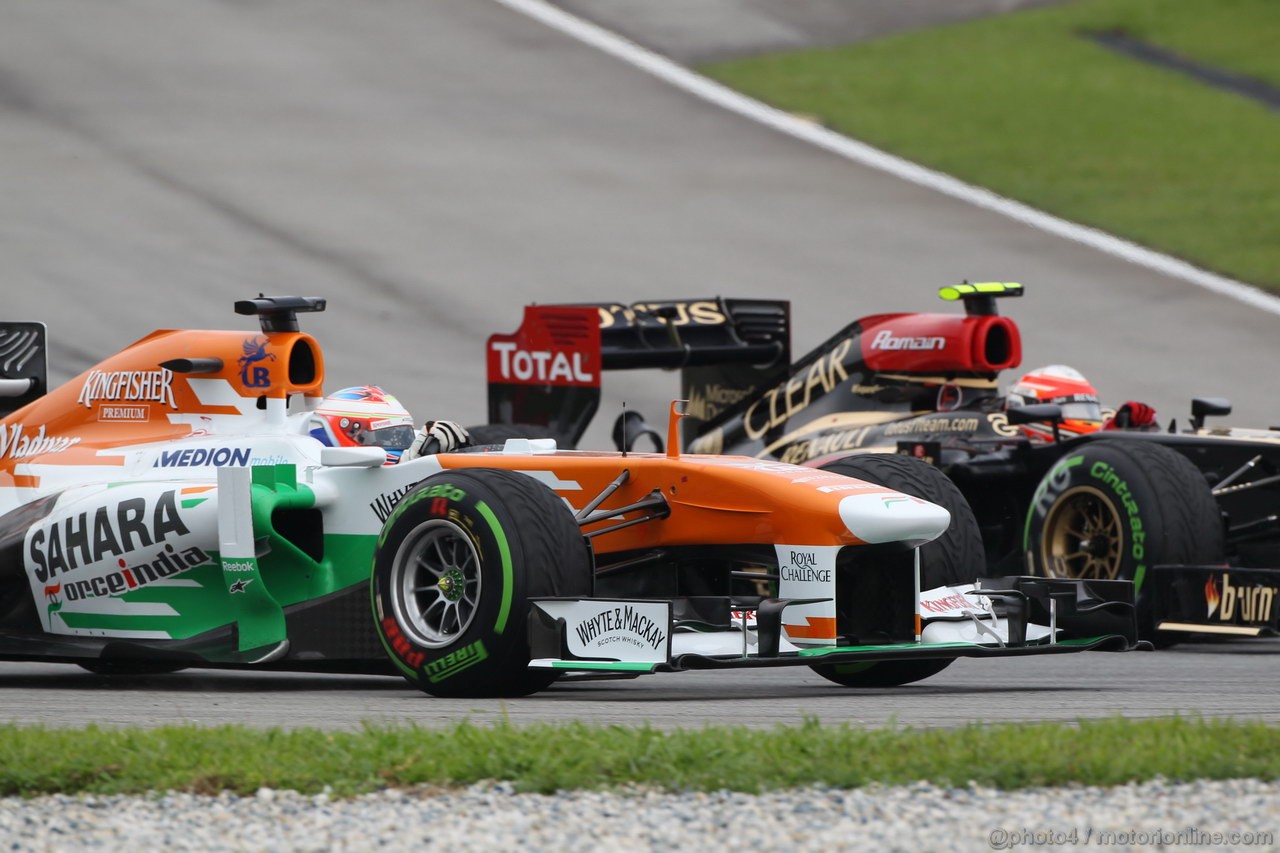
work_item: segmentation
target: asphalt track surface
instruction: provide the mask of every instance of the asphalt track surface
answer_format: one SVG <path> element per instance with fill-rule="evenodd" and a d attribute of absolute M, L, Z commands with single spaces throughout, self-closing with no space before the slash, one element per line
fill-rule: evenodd
<path fill-rule="evenodd" d="M 634 300 L 715 295 L 792 298 L 798 354 L 859 315 L 892 310 L 943 310 L 933 291 L 959 279 L 1023 281 L 1029 296 L 1005 306 L 1024 327 L 1026 365 L 1066 361 L 1086 372 L 1109 400 L 1146 399 L 1166 416 L 1183 414 L 1195 393 L 1232 397 L 1240 424 L 1277 423 L 1278 317 L 834 156 L 714 107 L 494 2 L 285 0 L 267 3 L 52 0 L 4 4 L 0 41 L 0 250 L 5 316 L 49 323 L 53 380 L 66 381 L 130 340 L 164 327 L 251 328 L 231 312 L 232 301 L 262 292 L 327 296 L 329 312 L 302 321 L 325 344 L 329 387 L 377 381 L 423 416 L 484 421 L 482 345 L 489 332 L 514 330 L 525 302 Z M 1274 718 L 1275 642 L 1153 654 L 1065 656 L 1052 661 L 964 662 L 919 686 L 854 694 L 800 671 L 681 675 L 560 687 L 527 701 L 480 703 L 426 700 L 393 679 L 181 674 L 105 683 L 66 667 L 0 665 L 0 719 L 62 723 L 225 719 L 262 724 L 354 725 L 358 719 L 412 719 L 431 724 L 490 719 L 700 722 L 733 718 L 763 724 L 803 717 L 950 725 L 972 720 L 1189 713 Z M 627 376 L 626 402 L 656 415 L 676 389 L 673 375 Z M 606 411 L 622 401 L 621 377 L 607 377 Z M 605 416 L 586 443 L 605 443 Z"/>
<path fill-rule="evenodd" d="M 905 687 L 857 690 L 834 685 L 804 668 L 662 674 L 621 681 L 562 682 L 541 693 L 521 699 L 441 699 L 424 695 L 398 677 L 188 671 L 158 676 L 102 679 L 70 666 L 8 664 L 0 666 L 0 721 L 62 725 L 154 725 L 187 723 L 355 729 L 364 724 L 447 727 L 465 720 L 481 725 L 506 721 L 519 725 L 573 721 L 605 725 L 649 725 L 666 730 L 727 723 L 762 728 L 814 719 L 833 724 L 951 727 L 973 722 L 1060 721 L 1121 716 L 1135 718 L 1174 715 L 1280 722 L 1274 675 L 1280 666 L 1280 640 L 1187 645 L 1154 653 L 1098 653 L 1004 660 L 960 660 L 934 678 Z"/>
<path fill-rule="evenodd" d="M 552 0 L 559 6 L 687 65 L 730 58 L 811 47 L 843 45 L 924 27 L 937 26 L 983 16 L 1064 2 L 1060 0 L 836 0 L 681 0 L 677 4 L 646 0 Z"/>

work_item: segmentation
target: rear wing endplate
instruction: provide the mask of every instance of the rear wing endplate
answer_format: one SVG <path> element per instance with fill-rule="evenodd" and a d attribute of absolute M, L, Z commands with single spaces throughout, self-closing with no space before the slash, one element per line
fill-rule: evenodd
<path fill-rule="evenodd" d="M 23 407 L 44 395 L 48 391 L 47 368 L 47 334 L 45 324 L 38 322 L 0 322 L 0 416 L 5 416 Z"/>
<path fill-rule="evenodd" d="M 637 303 L 630 305 L 615 303 L 526 306 L 521 326 L 513 335 L 491 335 L 487 344 L 489 422 L 545 426 L 563 440 L 577 443 L 599 406 L 601 371 L 652 368 L 681 369 L 683 385 L 706 380 L 705 371 L 712 371 L 734 386 L 752 385 L 785 369 L 790 361 L 790 307 L 788 301 L 714 298 Z"/>

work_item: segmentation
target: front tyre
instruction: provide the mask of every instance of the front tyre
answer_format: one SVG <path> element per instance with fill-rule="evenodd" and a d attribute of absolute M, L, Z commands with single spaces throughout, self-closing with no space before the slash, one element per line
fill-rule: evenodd
<path fill-rule="evenodd" d="M 1203 475 L 1188 459 L 1164 446 L 1137 439 L 1133 440 L 1101 440 L 1087 443 L 1065 454 L 1042 479 L 1032 498 L 1025 526 L 1024 552 L 1029 555 L 1032 573 L 1053 577 L 1133 580 L 1136 592 L 1139 635 L 1146 639 L 1174 639 L 1156 637 L 1157 616 L 1147 572 L 1150 567 L 1163 564 L 1222 564 L 1225 550 L 1220 511 Z"/>
<path fill-rule="evenodd" d="M 592 562 L 589 548 L 566 505 L 549 489 L 525 475 L 499 470 L 443 471 L 424 480 L 399 502 L 384 526 L 375 553 L 371 585 L 375 621 L 385 648 L 405 677 L 428 694 L 447 697 L 524 696 L 547 687 L 558 675 L 551 670 L 530 670 L 527 624 L 530 597 L 585 596 L 591 592 Z"/>
<path fill-rule="evenodd" d="M 897 454 L 869 454 L 845 457 L 824 465 L 823 469 L 881 485 L 944 507 L 951 513 L 951 525 L 941 536 L 920 548 L 921 588 L 927 590 L 941 586 L 973 583 L 985 565 L 981 533 L 972 510 L 958 488 L 937 468 L 919 460 Z M 952 663 L 952 658 L 818 665 L 810 667 L 820 675 L 840 685 L 858 687 L 884 687 L 904 685 L 927 678 L 943 670 Z"/>

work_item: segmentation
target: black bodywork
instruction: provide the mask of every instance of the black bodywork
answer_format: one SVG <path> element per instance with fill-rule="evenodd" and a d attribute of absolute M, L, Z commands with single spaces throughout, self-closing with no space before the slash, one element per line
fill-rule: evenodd
<path fill-rule="evenodd" d="M 1157 431 L 1113 429 L 1078 436 L 1064 433 L 1051 442 L 1031 438 L 1019 425 L 1039 424 L 1042 430 L 1062 420 L 1058 406 L 1044 405 L 1008 410 L 997 383 L 1002 372 L 1019 366 L 1022 345 L 1016 323 L 996 311 L 996 297 L 1022 296 L 1021 285 L 967 286 L 942 290 L 965 305 L 965 314 L 876 314 L 850 323 L 802 358 L 790 360 L 790 303 L 781 300 L 703 299 L 594 305 L 600 320 L 599 363 L 603 371 L 657 367 L 679 370 L 689 416 L 682 420 L 682 448 L 690 452 L 739 454 L 819 467 L 852 453 L 900 452 L 933 461 L 956 483 L 972 507 L 982 530 L 991 574 L 1031 574 L 1024 537 L 1029 504 L 1047 473 L 1068 454 L 1096 441 L 1154 442 L 1184 456 L 1201 472 L 1217 503 L 1226 550 L 1207 567 L 1170 566 L 1151 572 L 1161 587 L 1157 598 L 1174 615 L 1204 607 L 1205 584 L 1221 584 L 1229 569 L 1280 567 L 1280 431 L 1206 427 L 1206 416 L 1229 414 L 1230 404 L 1217 398 L 1194 400 L 1190 419 Z M 573 389 L 572 406 L 564 389 L 505 383 L 490 376 L 490 418 L 495 422 L 537 423 L 575 442 L 597 408 L 599 389 Z M 1251 612 L 1249 634 L 1280 630 L 1280 570 L 1249 573 L 1250 583 L 1265 588 L 1265 611 Z M 662 443 L 664 437 L 637 412 L 620 416 L 612 433 L 619 449 Z"/>

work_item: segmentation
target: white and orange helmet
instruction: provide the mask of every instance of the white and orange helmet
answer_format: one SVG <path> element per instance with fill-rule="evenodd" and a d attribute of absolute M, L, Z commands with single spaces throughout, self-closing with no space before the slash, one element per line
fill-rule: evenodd
<path fill-rule="evenodd" d="M 406 408 L 393 396 L 386 393 L 380 387 L 371 385 L 346 388 L 329 395 L 313 411 L 309 426 L 311 436 L 328 446 L 376 446 L 386 449 L 387 464 L 396 463 L 415 437 L 414 420 Z"/>
<path fill-rule="evenodd" d="M 1025 374 L 1012 386 L 1006 399 L 1006 407 L 1011 408 L 1044 403 L 1059 404 L 1064 418 L 1058 430 L 1071 436 L 1094 432 L 1102 428 L 1103 414 L 1096 388 L 1077 370 L 1069 366 L 1057 364 L 1040 367 Z M 1030 437 L 1054 441 L 1054 431 L 1049 424 L 1028 424 L 1021 427 Z"/>

